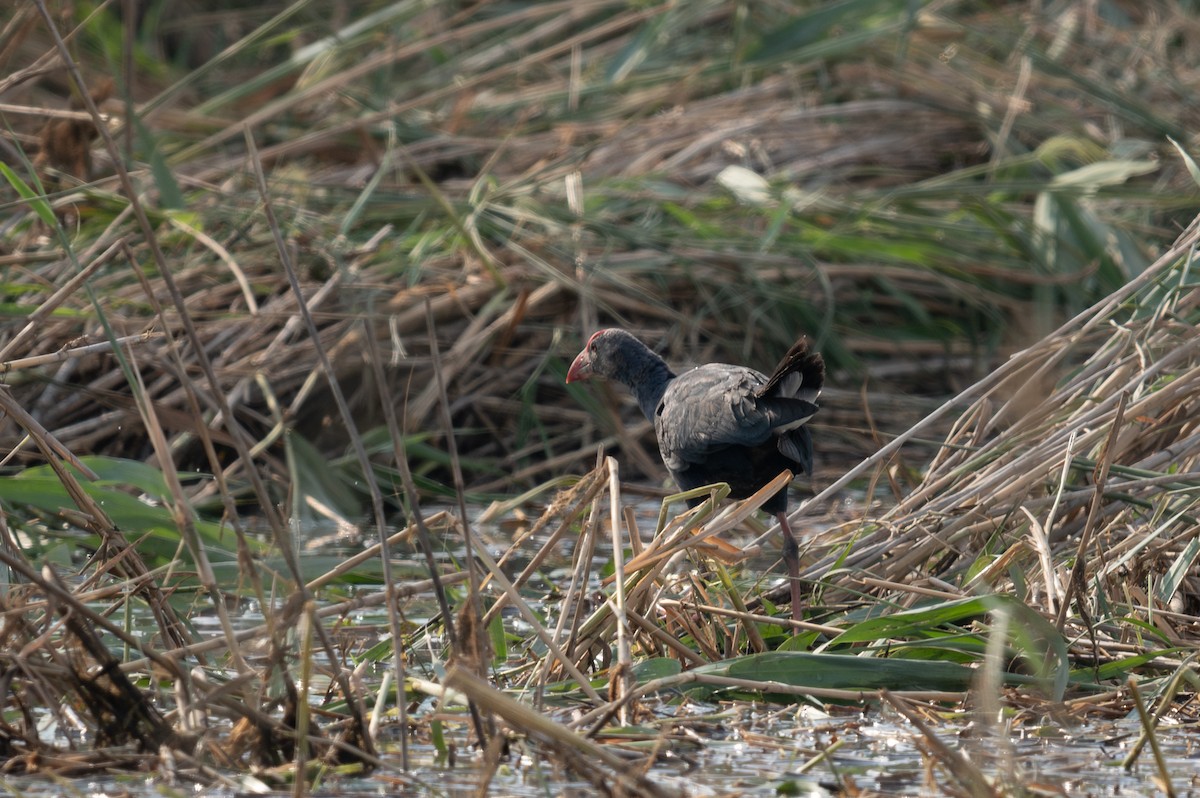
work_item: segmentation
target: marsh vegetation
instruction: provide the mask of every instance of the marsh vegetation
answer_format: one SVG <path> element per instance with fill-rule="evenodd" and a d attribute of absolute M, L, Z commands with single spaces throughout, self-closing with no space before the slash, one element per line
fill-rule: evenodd
<path fill-rule="evenodd" d="M 0 748 L 4 773 L 62 777 L 130 769 L 213 785 L 293 784 L 296 791 L 369 773 L 408 785 L 411 747 L 472 761 L 481 793 L 505 764 L 530 756 L 606 793 L 675 794 L 691 789 L 658 767 L 757 703 L 883 714 L 917 740 L 934 789 L 977 796 L 1030 792 L 1012 742 L 1023 734 L 1053 737 L 1104 719 L 1138 717 L 1144 737 L 1128 754 L 1171 793 L 1173 775 L 1157 744 L 1156 723 L 1193 720 L 1200 536 L 1200 364 L 1194 128 L 1200 30 L 1191 3 L 697 2 L 396 3 L 34 3 L 0 21 L 0 266 L 0 449 L 1 675 Z M 667 495 L 650 428 L 627 402 L 562 380 L 583 333 L 614 322 L 635 331 L 674 363 L 722 360 L 767 368 L 804 331 L 829 363 L 811 485 L 798 485 L 792 526 L 804 532 L 805 620 L 774 606 L 786 592 L 754 499 L 643 512 Z M 846 794 L 859 794 L 825 739 L 808 766 Z M 973 743 L 944 733 L 970 720 Z"/>

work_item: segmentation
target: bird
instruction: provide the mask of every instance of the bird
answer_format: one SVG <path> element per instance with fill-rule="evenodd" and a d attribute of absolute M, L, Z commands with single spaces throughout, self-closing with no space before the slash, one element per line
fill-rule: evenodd
<path fill-rule="evenodd" d="M 826 371 L 822 355 L 813 351 L 804 335 L 792 345 L 770 376 L 748 367 L 718 363 L 696 366 L 677 375 L 659 355 L 628 331 L 612 327 L 594 332 L 570 365 L 565 380 L 568 384 L 599 377 L 622 384 L 631 392 L 646 418 L 653 423 L 664 465 L 681 492 L 719 482 L 728 483 L 732 498 L 747 498 L 784 471 L 812 474 L 813 446 L 807 423 L 819 408 L 817 403 Z M 783 536 L 782 557 L 789 573 L 792 619 L 801 620 L 801 603 L 799 548 L 787 519 L 787 484 L 761 506 L 779 521 Z M 693 507 L 705 500 L 699 497 L 688 502 Z"/>

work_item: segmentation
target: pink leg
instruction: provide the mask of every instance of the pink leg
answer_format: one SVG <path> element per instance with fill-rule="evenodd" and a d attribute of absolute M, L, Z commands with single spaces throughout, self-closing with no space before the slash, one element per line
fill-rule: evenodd
<path fill-rule="evenodd" d="M 782 556 L 788 571 L 788 575 L 791 591 L 791 611 L 793 620 L 802 620 L 801 608 L 802 604 L 800 577 L 799 547 L 788 523 L 786 512 L 778 512 L 776 517 L 780 524 L 783 537 Z M 799 630 L 793 629 L 793 635 Z"/>

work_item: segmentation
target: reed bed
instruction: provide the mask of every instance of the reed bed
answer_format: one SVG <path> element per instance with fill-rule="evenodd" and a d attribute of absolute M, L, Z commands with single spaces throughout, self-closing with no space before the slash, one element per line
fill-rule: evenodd
<path fill-rule="evenodd" d="M 923 741 L 932 768 L 964 794 L 1019 793 L 1021 770 L 1005 757 L 1001 706 L 1019 723 L 1057 725 L 1136 712 L 1169 791 L 1154 731 L 1162 717 L 1190 718 L 1197 591 L 1197 392 L 1195 164 L 1188 155 L 1199 28 L 1175 2 L 1103 19 L 1090 4 L 979 9 L 850 1 L 821 10 L 704 2 L 632 5 L 601 0 L 497 8 L 342 4 L 328 20 L 302 3 L 246 10 L 232 3 L 192 30 L 140 31 L 132 3 L 86 17 L 40 0 L 17 8 L 0 33 L 3 194 L 2 250 L 0 556 L 10 580 L 0 606 L 2 773 L 61 777 L 123 769 L 245 790 L 290 784 L 298 795 L 334 777 L 374 774 L 419 791 L 410 746 L 453 760 L 446 727 L 471 749 L 481 795 L 514 745 L 524 745 L 605 794 L 685 794 L 688 786 L 654 767 L 701 736 L 710 703 L 752 700 L 895 712 Z M 653 525 L 638 514 L 662 472 L 647 427 L 611 395 L 561 384 L 581 333 L 611 322 L 631 327 L 676 363 L 721 359 L 769 366 L 801 330 L 812 334 L 834 368 L 817 429 L 820 468 L 793 525 L 805 531 L 809 604 L 804 622 L 783 615 L 757 509 L 768 494 L 729 504 L 719 486 L 692 512 L 667 503 Z M 1002 744 L 964 755 L 941 738 L 936 718 L 972 719 Z M 328 525 L 358 550 L 327 564 L 297 531 Z M 572 540 L 569 574 L 541 600 L 543 565 Z M 613 554 L 612 573 L 592 572 L 602 537 Z M 434 606 L 419 623 L 406 616 L 417 597 Z M 375 607 L 383 620 L 363 630 L 352 619 Z M 500 543 L 483 531 L 498 522 L 514 536 Z"/>
<path fill-rule="evenodd" d="M 1197 296 L 1191 274 L 1197 236 L 1195 224 L 1149 269 L 1122 289 L 1011 359 L 959 398 L 972 398 L 918 485 L 873 525 L 856 525 L 855 553 L 838 561 L 840 569 L 906 585 L 928 579 L 970 590 L 1018 591 L 1056 618 L 1060 629 L 1072 606 L 1079 608 L 1080 633 L 1095 632 L 1095 617 L 1086 609 L 1109 604 L 1135 607 L 1174 644 L 1194 633 L 1189 617 L 1196 603 L 1194 576 L 1197 432 L 1195 418 L 1198 339 L 1195 325 Z M 886 465 L 886 450 L 843 477 L 843 483 L 872 464 Z M 1011 579 L 1014 571 L 1029 578 L 1020 586 Z"/>

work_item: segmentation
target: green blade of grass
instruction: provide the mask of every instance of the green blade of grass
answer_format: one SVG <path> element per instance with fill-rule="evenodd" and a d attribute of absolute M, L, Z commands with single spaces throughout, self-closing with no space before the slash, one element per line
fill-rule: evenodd
<path fill-rule="evenodd" d="M 0 162 L 0 172 L 17 193 L 28 203 L 30 207 L 46 225 L 53 228 L 57 223 L 54 213 L 43 193 L 36 192 L 4 162 Z"/>

